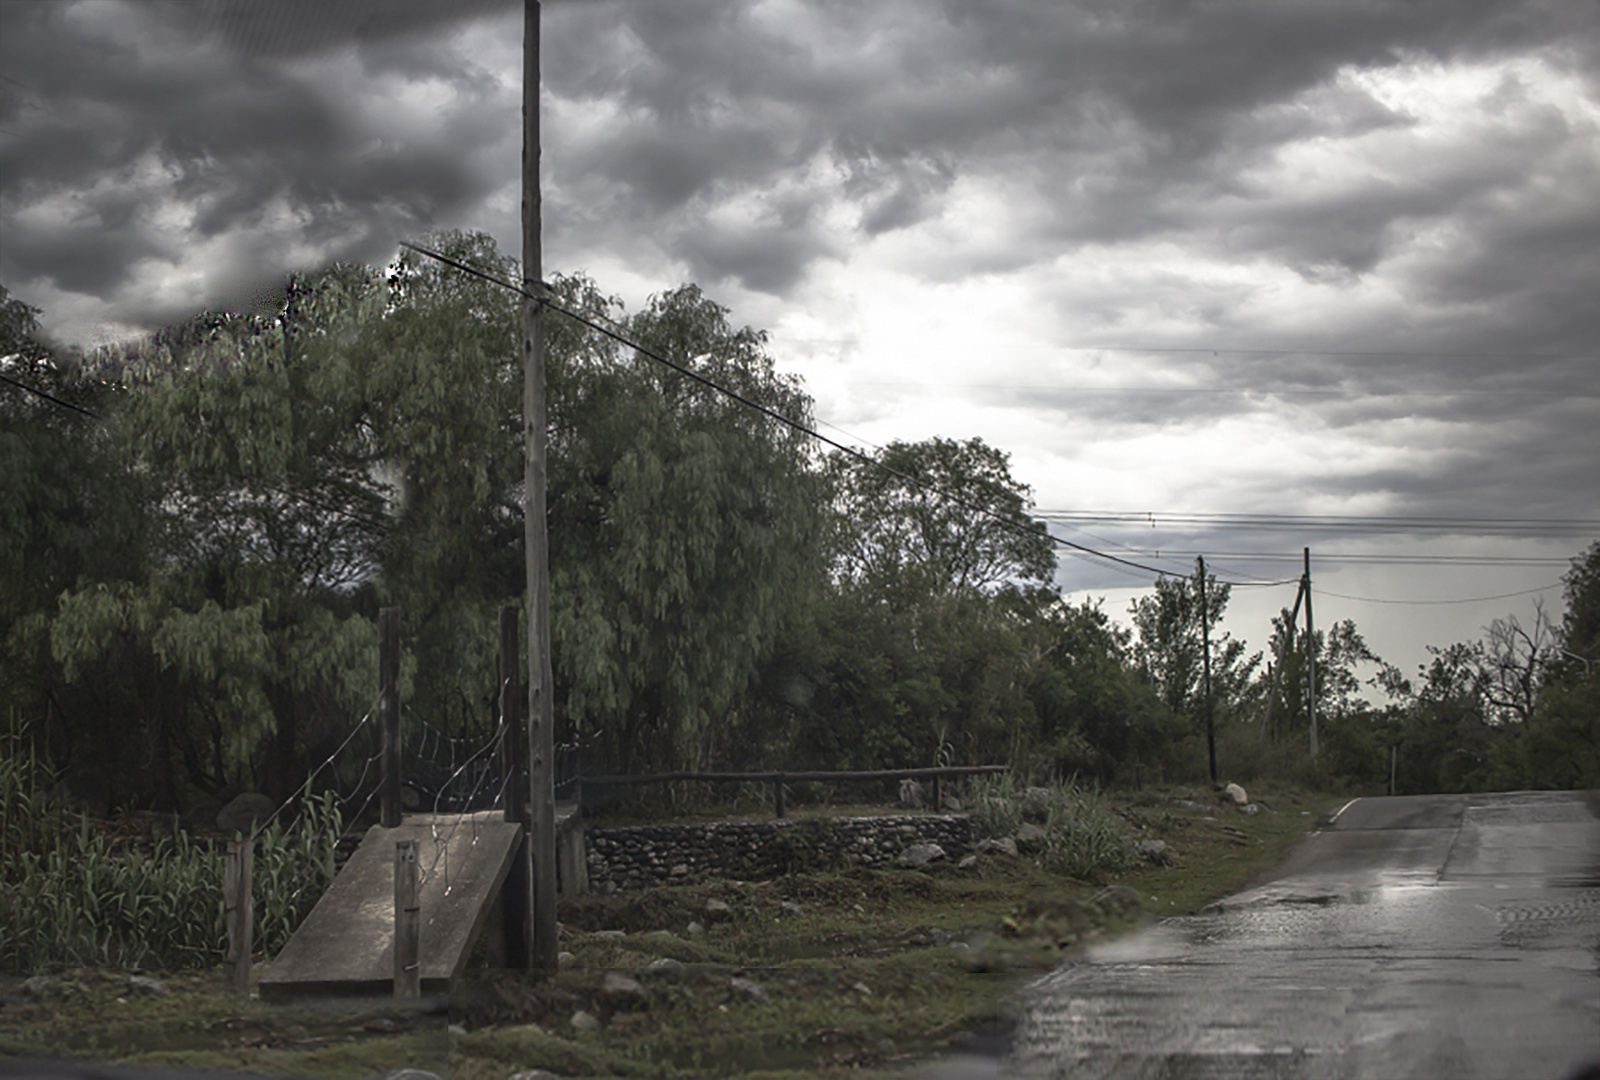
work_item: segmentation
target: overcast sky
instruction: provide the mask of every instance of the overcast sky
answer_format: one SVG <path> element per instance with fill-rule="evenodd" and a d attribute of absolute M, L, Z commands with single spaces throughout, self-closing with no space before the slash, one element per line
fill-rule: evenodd
<path fill-rule="evenodd" d="M 1538 588 L 1558 615 L 1564 564 L 1600 533 L 1600 5 L 1585 0 L 1142 3 L 1135 0 L 573 0 L 545 4 L 542 53 L 545 270 L 587 272 L 635 308 L 651 293 L 691 280 L 771 338 L 778 365 L 803 376 L 830 435 L 867 447 L 897 439 L 979 436 L 1005 449 L 1042 510 L 1146 514 L 1140 522 L 1062 520 L 1059 536 L 1183 574 L 1202 551 L 1221 576 L 1238 581 L 1294 578 L 1302 546 L 1313 549 L 1317 624 L 1351 617 L 1383 656 L 1413 672 L 1426 645 L 1473 639 L 1495 616 L 1531 614 Z M 257 296 L 284 272 L 343 258 L 385 262 L 398 240 L 438 228 L 484 229 L 519 253 L 521 4 L 434 0 L 0 0 L 0 283 L 37 307 L 60 340 L 86 345 Z M 1118 619 L 1149 576 L 1066 556 L 1059 581 L 1077 596 L 1101 596 Z M 1271 613 L 1294 602 L 1290 586 L 1235 589 L 1228 627 L 1259 649 Z M 1517 520 L 1517 527 L 1361 528 L 1350 517 Z M 1317 528 L 1198 524 L 1193 515 L 1333 515 Z"/>

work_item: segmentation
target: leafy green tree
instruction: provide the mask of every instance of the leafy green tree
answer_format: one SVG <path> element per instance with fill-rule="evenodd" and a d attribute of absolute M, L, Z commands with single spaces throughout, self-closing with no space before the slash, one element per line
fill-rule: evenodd
<path fill-rule="evenodd" d="M 1132 662 L 1132 632 L 1115 625 L 1096 602 L 1073 606 L 1056 599 L 1037 613 L 1030 636 L 1039 651 L 1029 670 L 1027 694 L 1037 718 L 1038 760 L 1058 776 L 1082 775 L 1102 781 L 1128 783 L 1159 775 L 1166 763 L 1168 749 L 1181 737 L 1180 719 L 1168 709 Z"/>
<path fill-rule="evenodd" d="M 558 686 L 568 719 L 605 763 L 623 771 L 698 766 L 743 752 L 751 710 L 747 702 L 784 626 L 802 612 L 822 572 L 820 493 L 803 436 L 793 427 L 747 407 L 640 354 L 614 351 L 567 325 L 551 342 L 551 351 L 573 349 L 552 380 L 551 505 L 552 616 Z M 659 296 L 625 324 L 630 338 L 795 422 L 809 422 L 810 400 L 791 377 L 780 376 L 764 349 L 764 335 L 728 323 L 727 310 L 689 286 Z"/>
<path fill-rule="evenodd" d="M 79 777 L 113 769 L 123 771 L 143 747 L 125 730 L 112 726 L 102 731 L 96 721 L 104 702 L 100 685 L 70 686 L 50 653 L 50 621 L 59 595 L 81 585 L 145 573 L 153 519 L 148 507 L 151 478 L 137 470 L 112 435 L 114 421 L 127 396 L 102 380 L 84 377 L 74 356 L 52 348 L 38 336 L 38 310 L 13 298 L 0 286 L 0 372 L 11 381 L 0 382 L 0 702 L 19 719 L 31 720 L 44 735 L 51 762 Z"/>
<path fill-rule="evenodd" d="M 160 809 L 177 808 L 184 787 L 211 789 L 257 781 L 281 798 L 300 786 L 305 742 L 341 735 L 375 691 L 372 621 L 358 611 L 358 591 L 376 569 L 385 493 L 373 475 L 374 449 L 351 404 L 359 398 L 337 361 L 342 345 L 383 310 L 378 282 L 362 268 L 335 267 L 315 277 L 291 279 L 269 315 L 208 314 L 90 358 L 91 369 L 133 384 L 115 418 L 114 435 L 152 487 L 145 496 L 156 520 L 144 570 L 113 581 L 85 582 L 63 593 L 49 625 L 51 653 L 69 682 L 102 686 L 109 695 L 95 726 L 138 732 L 148 747 L 153 804 Z"/>
<path fill-rule="evenodd" d="M 1600 661 L 1600 541 L 1596 541 L 1584 552 L 1575 558 L 1563 579 L 1566 608 L 1562 625 L 1562 658 L 1556 662 L 1560 664 L 1560 674 L 1567 679 L 1588 678 Z"/>
<path fill-rule="evenodd" d="M 1009 455 L 975 438 L 964 442 L 938 437 L 918 443 L 893 442 L 873 456 L 872 464 L 836 452 L 829 461 L 836 499 L 835 571 L 842 580 L 881 589 L 903 582 L 915 591 L 994 591 L 1007 585 L 1023 587 L 1046 585 L 1053 579 L 1057 555 L 1043 523 L 1027 516 L 1033 504 L 1030 489 L 1010 476 Z"/>
<path fill-rule="evenodd" d="M 1029 641 L 1030 625 L 1054 593 L 1045 586 L 1054 572 L 1055 552 L 1043 525 L 1027 516 L 1032 493 L 1010 475 L 1007 454 L 981 442 L 934 439 L 919 443 L 893 443 L 869 461 L 838 453 L 827 459 L 825 476 L 832 498 L 827 585 L 806 635 L 808 667 L 789 673 L 788 684 L 802 686 L 804 706 L 789 708 L 793 732 L 788 758 L 821 767 L 927 766 L 939 759 L 969 761 L 1011 757 L 1034 744 L 1035 715 L 1026 690 L 1039 652 Z"/>
<path fill-rule="evenodd" d="M 1600 659 L 1600 542 L 1596 542 L 1574 559 L 1563 581 L 1566 607 L 1557 642 L 1547 649 L 1533 710 L 1513 746 L 1502 755 L 1501 786 L 1521 788 L 1588 789 L 1600 787 L 1600 686 L 1595 670 Z"/>

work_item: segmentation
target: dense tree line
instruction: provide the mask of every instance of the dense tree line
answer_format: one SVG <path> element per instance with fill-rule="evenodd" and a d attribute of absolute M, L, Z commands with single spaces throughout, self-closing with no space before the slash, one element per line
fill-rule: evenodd
<path fill-rule="evenodd" d="M 1288 648 L 1286 611 L 1270 644 L 1271 664 L 1219 630 L 1229 591 L 1213 579 L 1162 578 L 1120 627 L 1098 604 L 1069 605 L 1054 588 L 1055 550 L 1003 451 L 975 439 L 895 443 L 869 457 L 821 451 L 794 427 L 731 400 L 568 318 L 548 319 L 552 607 L 558 738 L 579 741 L 589 772 L 694 768 L 867 768 L 991 762 L 1111 783 L 1204 776 L 1203 718 L 1213 717 L 1230 776 L 1275 772 L 1373 787 L 1395 774 L 1400 791 L 1600 784 L 1594 660 L 1600 647 L 1600 544 L 1573 563 L 1563 621 L 1495 622 L 1484 641 L 1440 649 L 1414 681 L 1380 662 L 1349 622 Z M 498 287 L 408 254 L 383 270 L 345 265 L 290 279 L 249 313 L 208 313 L 136 341 L 77 357 L 39 343 L 35 311 L 0 292 L 0 350 L 8 374 L 56 400 L 6 384 L 0 396 L 0 695 L 11 718 L 31 724 L 51 762 L 102 803 L 176 810 L 199 795 L 256 786 L 286 796 L 374 704 L 378 607 L 403 607 L 407 714 L 449 731 L 487 737 L 494 717 L 496 609 L 522 595 L 521 382 L 517 298 Z M 690 285 L 659 296 L 631 316 L 587 277 L 555 278 L 555 300 L 803 425 L 811 400 L 766 354 L 763 340 Z M 519 270 L 481 234 L 436 237 L 449 255 L 513 280 Z M 1306 753 L 1312 655 L 1323 746 L 1314 765 Z M 1202 619 L 1211 637 L 1211 696 L 1200 692 Z"/>

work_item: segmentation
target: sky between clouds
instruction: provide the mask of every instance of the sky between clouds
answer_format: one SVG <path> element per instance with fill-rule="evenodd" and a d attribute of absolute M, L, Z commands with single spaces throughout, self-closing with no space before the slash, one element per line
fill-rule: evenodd
<path fill-rule="evenodd" d="M 1551 586 L 1600 528 L 1600 100 L 1600 6 L 1568 2 L 1064 2 L 1060 0 L 557 0 L 544 6 L 542 62 L 545 270 L 587 272 L 635 308 L 650 294 L 691 279 L 770 339 L 779 367 L 803 375 L 828 434 L 859 445 L 975 435 L 1006 449 L 1043 510 L 1151 512 L 1145 523 L 1060 523 L 1058 536 L 1184 574 L 1201 551 L 1223 577 L 1238 581 L 1294 578 L 1301 547 L 1313 548 L 1318 625 L 1352 617 L 1381 654 L 1413 671 L 1427 645 L 1471 639 L 1495 616 L 1530 617 L 1535 594 L 1461 604 L 1374 604 L 1487 597 Z M 59 339 L 86 344 L 250 300 L 286 272 L 340 259 L 385 262 L 398 240 L 439 228 L 483 229 L 518 253 L 522 5 L 498 0 L 0 0 L 0 283 L 39 308 Z M 1320 514 L 1590 521 L 1561 535 L 1207 527 L 1162 518 L 1185 514 Z M 1059 579 L 1075 596 L 1101 596 L 1118 619 L 1148 578 L 1069 556 Z M 1235 590 L 1228 627 L 1259 649 L 1293 585 Z M 1440 565 L 1439 555 L 1553 562 Z M 1337 555 L 1431 560 L 1402 565 L 1335 559 Z"/>

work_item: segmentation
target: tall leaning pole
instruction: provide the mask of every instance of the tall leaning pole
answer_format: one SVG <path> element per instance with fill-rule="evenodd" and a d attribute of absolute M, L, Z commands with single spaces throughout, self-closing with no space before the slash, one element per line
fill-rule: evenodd
<path fill-rule="evenodd" d="M 528 649 L 528 757 L 530 809 L 526 872 L 532 877 L 525 940 L 531 948 L 530 967 L 551 971 L 557 969 L 557 943 L 552 670 L 550 642 L 548 541 L 546 520 L 547 420 L 544 354 L 544 316 L 543 305 L 525 295 L 523 302 L 525 481 L 524 499 Z M 523 287 L 526 293 L 542 296 L 539 90 L 540 0 L 525 0 L 523 115 L 524 137 L 522 160 Z"/>

